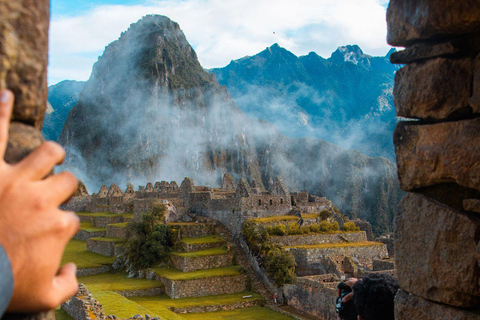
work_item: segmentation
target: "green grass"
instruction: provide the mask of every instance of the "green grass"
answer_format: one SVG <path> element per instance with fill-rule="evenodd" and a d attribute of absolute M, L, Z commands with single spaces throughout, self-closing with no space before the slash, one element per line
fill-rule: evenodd
<path fill-rule="evenodd" d="M 59 307 L 55 311 L 55 319 L 58 320 L 73 320 L 73 318 L 65 311 Z"/>
<path fill-rule="evenodd" d="M 148 314 L 153 317 L 160 316 L 153 313 L 149 310 L 130 300 L 117 293 L 110 291 L 92 291 L 94 298 L 98 300 L 101 305 L 102 303 L 103 309 L 105 314 L 113 314 L 122 319 L 130 318 L 138 314 L 143 315 Z"/>
<path fill-rule="evenodd" d="M 193 313 L 181 315 L 185 318 L 183 319 L 192 320 L 204 319 L 215 320 L 225 320 L 229 319 L 242 320 L 263 320 L 267 319 L 272 320 L 291 320 L 292 318 L 282 314 L 276 312 L 270 309 L 263 307 L 250 307 L 252 308 L 238 309 L 230 311 L 221 311 L 209 313 Z"/>
<path fill-rule="evenodd" d="M 218 235 L 211 235 L 207 236 L 198 238 L 184 238 L 180 241 L 183 243 L 188 244 L 200 244 L 223 243 L 226 241 Z"/>
<path fill-rule="evenodd" d="M 97 237 L 95 238 L 91 238 L 91 240 L 93 240 L 103 242 L 109 242 L 120 243 L 125 242 L 125 239 L 116 238 L 108 237 Z"/>
<path fill-rule="evenodd" d="M 300 218 L 296 216 L 286 215 L 282 215 L 284 216 L 271 216 L 269 217 L 250 219 L 256 223 L 269 223 L 273 222 L 292 221 L 298 221 Z"/>
<path fill-rule="evenodd" d="M 212 248 L 204 250 L 197 251 L 191 252 L 172 252 L 171 255 L 180 256 L 180 257 L 189 258 L 194 258 L 208 256 L 220 255 L 227 254 L 228 250 L 224 247 L 219 247 L 215 248 Z"/>
<path fill-rule="evenodd" d="M 88 232 L 98 232 L 107 230 L 104 228 L 96 227 L 95 228 L 91 222 L 82 222 L 81 225 L 80 230 L 82 230 Z"/>
<path fill-rule="evenodd" d="M 116 214 L 114 214 L 106 212 L 91 213 L 85 212 L 77 212 L 77 215 L 84 216 L 98 217 L 102 217 L 106 216 L 109 217 Z"/>
<path fill-rule="evenodd" d="M 362 242 L 354 242 L 332 243 L 326 243 L 309 245 L 293 246 L 287 246 L 283 248 L 291 248 L 308 249 L 312 249 L 331 248 L 352 247 L 362 247 L 375 246 L 384 245 L 383 243 L 375 242 L 366 241 Z"/>
<path fill-rule="evenodd" d="M 126 228 L 128 223 L 129 222 L 125 222 L 121 223 L 109 224 L 109 226 L 111 226 L 121 228 Z"/>
<path fill-rule="evenodd" d="M 96 268 L 112 264 L 114 260 L 114 257 L 107 257 L 93 252 L 87 251 L 86 246 L 86 242 L 74 239 L 72 239 L 68 244 L 64 253 L 61 264 L 63 265 L 70 262 L 74 262 L 79 269 L 88 268 Z"/>
<path fill-rule="evenodd" d="M 319 217 L 319 214 L 317 213 L 313 213 L 309 214 L 302 214 L 302 218 L 305 219 L 315 219 Z"/>
<path fill-rule="evenodd" d="M 205 223 L 188 222 L 176 222 L 174 223 L 168 223 L 168 225 L 173 226 L 183 226 L 200 225 L 205 225 Z"/>
<path fill-rule="evenodd" d="M 120 273 L 116 274 L 110 273 L 101 274 L 81 277 L 78 278 L 78 282 L 85 284 L 89 290 L 94 291 L 126 291 L 148 289 L 162 287 L 164 286 L 161 281 L 151 280 L 132 278 L 128 278 L 127 273 Z"/>
<path fill-rule="evenodd" d="M 248 291 L 244 291 L 244 292 L 222 295 L 176 299 L 169 298 L 167 294 L 147 297 L 133 297 L 129 299 L 150 310 L 156 313 L 160 313 L 164 309 L 169 307 L 182 308 L 187 308 L 199 306 L 226 305 L 234 304 L 242 301 L 263 300 L 262 296 L 256 293 Z M 253 298 L 243 299 L 243 296 L 247 296 L 251 294 Z"/>
<path fill-rule="evenodd" d="M 121 215 L 126 219 L 128 219 L 133 220 L 134 218 L 134 213 L 125 213 Z"/>
<path fill-rule="evenodd" d="M 214 268 L 215 269 L 200 270 L 189 272 L 183 272 L 177 269 L 173 268 L 157 268 L 153 269 L 158 276 L 167 278 L 171 280 L 182 281 L 200 279 L 213 277 L 232 276 L 238 275 L 242 274 L 241 267 L 235 266 L 228 266 L 230 267 Z"/>

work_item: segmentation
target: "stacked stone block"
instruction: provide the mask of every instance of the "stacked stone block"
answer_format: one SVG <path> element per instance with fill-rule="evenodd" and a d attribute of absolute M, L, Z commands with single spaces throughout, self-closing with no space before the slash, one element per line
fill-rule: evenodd
<path fill-rule="evenodd" d="M 480 191 L 480 2 L 476 0 L 457 1 L 453 0 L 392 0 L 387 11 L 388 41 L 393 46 L 405 46 L 405 50 L 392 54 L 391 61 L 406 65 L 396 73 L 394 97 L 397 116 L 414 120 L 399 122 L 394 135 L 400 187 L 409 193 L 402 201 L 395 222 L 395 249 L 397 273 L 401 289 L 396 298 L 396 319 L 480 319 L 480 257 L 478 251 L 480 244 L 480 223 L 478 219 Z"/>

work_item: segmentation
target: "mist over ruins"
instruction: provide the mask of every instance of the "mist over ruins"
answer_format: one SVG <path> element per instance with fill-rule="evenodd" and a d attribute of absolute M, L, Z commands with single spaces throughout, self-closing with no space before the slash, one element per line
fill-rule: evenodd
<path fill-rule="evenodd" d="M 66 248 L 61 264 L 73 261 L 77 266 L 78 292 L 56 310 L 33 316 L 37 319 L 84 320 L 102 319 L 173 320 L 204 319 L 313 319 L 336 320 L 337 283 L 348 278 L 384 274 L 397 278 L 400 289 L 394 295 L 394 319 L 480 319 L 480 235 L 480 164 L 480 41 L 480 7 L 477 0 L 456 1 L 392 0 L 387 11 L 388 43 L 405 49 L 392 49 L 384 56 L 370 56 L 354 43 L 340 47 L 327 59 L 313 52 L 300 57 L 275 43 L 254 55 L 240 58 L 221 68 L 204 69 L 179 25 L 164 15 L 150 14 L 131 24 L 118 39 L 106 46 L 87 82 L 63 81 L 48 88 L 48 104 L 44 103 L 46 90 L 47 39 L 49 0 L 38 0 L 33 7 L 16 5 L 0 34 L 18 37 L 24 42 L 0 42 L 0 66 L 9 69 L 11 65 L 4 52 L 21 52 L 7 78 L 0 72 L 0 84 L 8 83 L 14 92 L 32 92 L 19 98 L 15 108 L 6 160 L 12 164 L 41 142 L 42 116 L 44 137 L 59 141 L 66 150 L 66 160 L 57 170 L 70 170 L 81 180 L 75 195 L 60 208 L 76 212 L 82 225 Z M 36 37 L 8 31 L 20 18 Z M 41 82 L 29 81 L 34 74 Z M 38 52 L 46 58 L 37 62 Z M 20 75 L 30 69 L 29 78 Z"/>

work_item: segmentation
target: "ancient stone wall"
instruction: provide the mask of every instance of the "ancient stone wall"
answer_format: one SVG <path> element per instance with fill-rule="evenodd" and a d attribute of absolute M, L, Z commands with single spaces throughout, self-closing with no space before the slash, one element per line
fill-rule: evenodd
<path fill-rule="evenodd" d="M 105 227 L 109 224 L 122 223 L 124 219 L 121 215 L 110 214 L 110 215 L 101 216 L 93 217 L 91 221 L 94 227 L 103 228 L 107 228 Z"/>
<path fill-rule="evenodd" d="M 325 259 L 328 258 L 332 260 L 335 264 L 341 268 L 342 265 L 346 256 L 356 258 L 361 264 L 366 266 L 370 269 L 373 269 L 372 262 L 374 260 L 379 260 L 388 256 L 386 246 L 382 244 L 377 245 L 361 246 L 329 247 L 325 248 L 287 248 L 287 250 L 293 254 L 299 268 L 308 268 L 325 265 Z M 327 272 L 331 274 L 335 272 Z"/>
<path fill-rule="evenodd" d="M 373 260 L 373 271 L 380 271 L 391 270 L 395 269 L 395 264 L 393 259 L 384 259 L 380 260 Z"/>
<path fill-rule="evenodd" d="M 224 267 L 232 265 L 233 256 L 232 252 L 227 254 L 217 255 L 201 256 L 193 258 L 189 258 L 173 254 L 169 256 L 174 266 L 178 269 L 184 272 L 188 272 L 192 271 Z"/>
<path fill-rule="evenodd" d="M 127 228 L 123 226 L 117 226 L 114 224 L 112 225 L 107 225 L 106 228 L 106 237 L 113 238 L 118 238 L 125 239 L 127 234 Z"/>
<path fill-rule="evenodd" d="M 93 239 L 88 239 L 87 242 L 87 250 L 93 252 L 101 254 L 105 256 L 114 256 L 116 251 L 115 252 L 115 247 L 116 243 L 112 241 L 107 241 L 97 240 L 96 241 L 94 237 Z"/>
<path fill-rule="evenodd" d="M 69 300 L 62 304 L 62 309 L 66 311 L 74 320 L 89 320 L 94 319 L 105 320 L 106 318 L 102 307 L 95 298 L 94 299 L 91 293 L 83 284 L 79 284 L 79 289 L 75 295 Z"/>
<path fill-rule="evenodd" d="M 106 232 L 104 231 L 97 231 L 91 232 L 84 230 L 80 230 L 75 234 L 74 238 L 79 240 L 86 241 L 90 238 L 100 237 L 104 237 L 106 234 Z"/>
<path fill-rule="evenodd" d="M 322 233 L 314 234 L 297 235 L 279 236 L 271 236 L 271 241 L 276 244 L 280 246 L 297 246 L 318 244 L 325 243 L 353 242 L 362 242 L 367 241 L 366 234 L 363 230 L 360 232 L 347 232 L 335 233 L 327 234 L 329 233 L 321 234 Z"/>
<path fill-rule="evenodd" d="M 387 11 L 388 33 L 388 42 L 395 46 L 405 46 L 405 50 L 392 54 L 392 62 L 406 65 L 395 75 L 394 99 L 397 116 L 417 120 L 400 122 L 395 130 L 394 137 L 400 185 L 404 191 L 410 192 L 402 201 L 395 222 L 395 249 L 397 273 L 402 290 L 396 297 L 396 319 L 480 319 L 478 308 L 480 301 L 480 259 L 478 252 L 480 237 L 480 224 L 478 214 L 480 193 L 480 3 L 476 0 L 434 0 L 392 0 Z"/>
<path fill-rule="evenodd" d="M 210 295 L 229 294 L 246 290 L 246 275 L 241 274 L 236 276 L 217 277 L 182 281 L 176 281 L 164 278 L 159 279 L 165 284 L 165 289 L 168 296 L 174 299 L 189 297 L 197 297 Z"/>
<path fill-rule="evenodd" d="M 296 283 L 292 285 L 286 284 L 283 290 L 285 298 L 288 304 L 296 309 L 317 317 L 324 320 L 337 320 L 337 315 L 335 311 L 335 301 L 337 297 L 337 290 L 326 285 L 322 281 L 318 281 L 315 276 L 309 277 L 297 278 Z"/>

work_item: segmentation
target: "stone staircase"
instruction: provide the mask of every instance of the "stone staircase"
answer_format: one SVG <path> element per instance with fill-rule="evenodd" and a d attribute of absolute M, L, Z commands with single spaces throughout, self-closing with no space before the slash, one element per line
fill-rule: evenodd
<path fill-rule="evenodd" d="M 247 276 L 242 267 L 234 266 L 234 253 L 222 237 L 214 234 L 214 226 L 206 223 L 188 222 L 168 224 L 178 231 L 178 245 L 179 251 L 171 252 L 170 257 L 174 268 L 159 268 L 154 270 L 156 279 L 162 281 L 165 285 L 167 295 L 174 299 L 192 297 L 198 297 L 214 295 L 229 294 L 245 291 L 247 287 Z"/>
<path fill-rule="evenodd" d="M 231 242 L 227 242 L 221 235 L 217 234 L 213 224 L 197 222 L 181 222 L 169 224 L 177 235 L 177 243 L 175 249 L 170 255 L 171 267 L 151 269 L 146 274 L 147 279 L 159 281 L 164 285 L 162 292 L 166 293 L 170 298 L 178 300 L 183 298 L 217 296 L 221 298 L 230 294 L 241 294 L 246 291 L 248 296 L 252 295 L 246 288 L 250 280 L 244 269 L 235 264 L 236 256 L 235 249 Z M 82 225 L 75 238 L 87 242 L 87 250 L 96 253 L 106 256 L 113 256 L 117 255 L 126 236 L 127 223 L 133 218 L 129 215 L 124 215 L 105 213 L 79 213 Z M 209 306 L 173 307 L 169 309 L 175 313 L 208 312 L 223 310 L 231 310 L 264 305 L 265 301 L 257 296 L 253 299 L 240 299 L 227 305 L 223 304 Z M 146 296 L 140 292 L 139 296 Z"/>
<path fill-rule="evenodd" d="M 77 213 L 81 222 L 81 228 L 74 238 L 80 240 L 87 241 L 87 250 L 107 256 L 116 256 L 121 249 L 121 245 L 126 237 L 126 229 L 127 223 L 133 219 L 133 214 L 92 213 Z"/>

